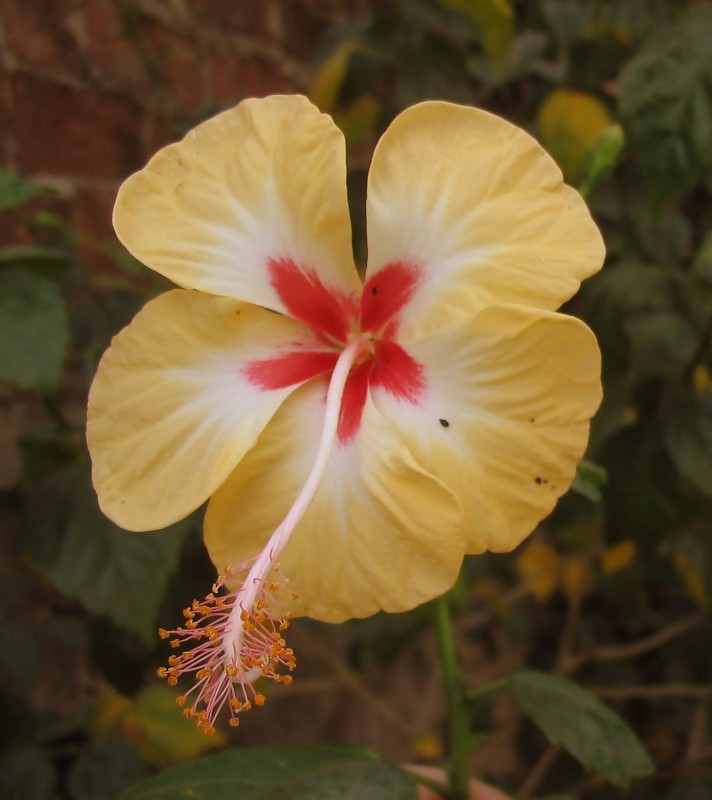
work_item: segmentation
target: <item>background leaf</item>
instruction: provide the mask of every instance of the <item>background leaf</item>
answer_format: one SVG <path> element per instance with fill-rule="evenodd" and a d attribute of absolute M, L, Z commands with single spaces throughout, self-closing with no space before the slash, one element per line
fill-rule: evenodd
<path fill-rule="evenodd" d="M 92 743 L 74 763 L 67 779 L 67 784 L 72 800 L 112 800 L 123 790 L 147 775 L 148 769 L 139 756 L 135 748 L 129 743 L 117 738 L 104 738 Z"/>
<path fill-rule="evenodd" d="M 5 800 L 54 800 L 58 777 L 49 755 L 42 749 L 37 747 L 23 747 L 19 746 L 3 751 L 0 755 L 0 796 Z"/>
<path fill-rule="evenodd" d="M 68 335 L 68 321 L 64 302 L 55 284 L 49 280 L 29 271 L 16 268 L 0 269 L 0 381 L 14 384 L 27 389 L 49 389 L 59 381 Z"/>
<path fill-rule="evenodd" d="M 625 786 L 634 778 L 644 776 L 653 771 L 653 765 L 647 753 L 631 731 L 619 716 L 590 693 L 564 679 L 525 669 L 511 675 L 508 682 L 509 690 L 520 707 L 543 731 L 552 744 L 561 745 L 589 769 L 594 770 L 616 785 Z"/>
<path fill-rule="evenodd" d="M 219 732 L 209 737 L 200 731 L 192 720 L 183 717 L 176 705 L 176 699 L 180 694 L 165 685 L 146 688 L 130 704 L 121 720 L 121 727 L 128 736 L 136 741 L 139 751 L 147 763 L 162 766 L 198 756 L 216 748 L 224 746 L 226 742 L 225 737 Z"/>
<path fill-rule="evenodd" d="M 365 749 L 334 746 L 307 746 L 303 747 L 261 747 L 234 749 L 168 769 L 122 794 L 119 800 L 215 800 L 346 800 L 416 800 L 415 780 L 400 768 Z"/>
<path fill-rule="evenodd" d="M 665 422 L 664 437 L 666 448 L 680 473 L 702 493 L 712 498 L 712 394 L 706 394 L 691 398 L 677 405 L 670 413 Z"/>
<path fill-rule="evenodd" d="M 648 41 L 626 66 L 620 77 L 620 114 L 632 146 L 637 149 L 641 168 L 651 179 L 661 198 L 668 197 L 691 183 L 704 171 L 708 171 L 712 165 L 712 61 L 709 54 L 712 37 L 712 8 L 698 8 L 676 25 L 669 26 Z"/>
<path fill-rule="evenodd" d="M 0 167 L 0 211 L 4 211 L 21 205 L 35 197 L 40 195 L 49 193 L 51 190 L 46 187 L 41 186 L 25 178 Z"/>
<path fill-rule="evenodd" d="M 558 89 L 548 96 L 540 108 L 537 117 L 537 122 L 542 143 L 555 159 L 561 168 L 567 181 L 577 184 L 583 176 L 584 167 L 603 130 L 611 124 L 611 118 L 606 108 L 597 98 L 582 92 L 565 89 Z"/>
<path fill-rule="evenodd" d="M 506 65 L 514 34 L 514 13 L 513 8 L 509 0 L 438 0 L 440 5 L 458 12 L 469 19 L 473 25 L 480 33 L 484 51 L 496 69 L 501 72 Z"/>
<path fill-rule="evenodd" d="M 82 601 L 92 613 L 107 616 L 118 625 L 139 635 L 150 643 L 154 638 L 157 612 L 169 578 L 176 567 L 185 535 L 190 528 L 189 521 L 183 521 L 163 531 L 137 534 L 121 530 L 100 512 L 85 466 L 69 466 L 56 471 L 35 488 L 34 501 L 30 502 L 28 521 L 28 549 L 47 574 L 63 592 Z"/>

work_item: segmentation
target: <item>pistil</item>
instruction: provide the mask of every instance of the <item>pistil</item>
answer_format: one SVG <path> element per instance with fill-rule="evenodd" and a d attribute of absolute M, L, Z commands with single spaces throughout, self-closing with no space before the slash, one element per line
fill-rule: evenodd
<path fill-rule="evenodd" d="M 158 669 L 158 675 L 174 685 L 182 674 L 194 674 L 196 682 L 190 691 L 176 699 L 187 717 L 196 718 L 199 727 L 206 733 L 213 733 L 216 719 L 222 707 L 228 706 L 231 726 L 238 725 L 237 714 L 265 701 L 265 697 L 254 689 L 254 682 L 262 676 L 284 684 L 291 684 L 291 676 L 278 670 L 292 671 L 296 664 L 294 656 L 281 634 L 288 626 L 288 614 L 279 615 L 273 612 L 277 603 L 274 594 L 280 586 L 272 574 L 279 573 L 279 559 L 292 534 L 308 509 L 321 484 L 336 440 L 344 392 L 350 372 L 361 356 L 370 350 L 369 336 L 358 336 L 347 345 L 337 360 L 328 387 L 322 431 L 313 466 L 299 494 L 283 520 L 273 533 L 264 548 L 256 557 L 234 569 L 228 567 L 203 602 L 194 601 L 191 607 L 184 610 L 186 625 L 173 631 L 159 630 L 161 637 L 171 639 L 171 646 L 176 648 L 191 642 L 191 649 L 170 658 L 168 667 Z M 239 588 L 225 595 L 218 593 L 226 582 L 234 583 L 238 578 Z"/>

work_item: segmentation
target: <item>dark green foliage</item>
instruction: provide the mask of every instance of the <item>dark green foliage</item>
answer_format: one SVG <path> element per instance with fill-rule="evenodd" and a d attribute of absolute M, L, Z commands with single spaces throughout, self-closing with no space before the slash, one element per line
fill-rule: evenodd
<path fill-rule="evenodd" d="M 647 753 L 621 718 L 593 695 L 567 680 L 554 676 L 532 671 L 522 671 L 512 674 L 508 681 L 508 689 L 520 707 L 544 732 L 551 743 L 562 746 L 579 760 L 588 769 L 597 772 L 614 784 L 626 787 L 632 779 L 651 774 L 653 765 Z"/>
<path fill-rule="evenodd" d="M 712 36 L 712 8 L 700 8 L 691 12 L 675 26 L 667 26 L 648 41 L 626 66 L 621 75 L 620 113 L 632 145 L 637 151 L 639 168 L 655 189 L 658 196 L 664 199 L 704 178 L 712 166 L 712 58 L 709 53 Z"/>
<path fill-rule="evenodd" d="M 395 765 L 363 748 L 323 747 L 270 747 L 235 749 L 172 768 L 139 784 L 121 795 L 119 800 L 218 800 L 312 800 L 317 797 L 321 800 L 416 800 L 415 783 L 412 777 Z"/>
<path fill-rule="evenodd" d="M 64 303 L 56 286 L 51 280 L 40 276 L 31 271 L 14 268 L 0 268 L 0 382 L 11 383 L 29 389 L 47 390 L 53 388 L 59 380 L 68 336 L 68 322 Z"/>

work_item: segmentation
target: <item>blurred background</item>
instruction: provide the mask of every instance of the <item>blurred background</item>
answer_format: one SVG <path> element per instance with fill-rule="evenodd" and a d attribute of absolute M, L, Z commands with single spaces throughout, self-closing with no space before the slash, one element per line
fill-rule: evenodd
<path fill-rule="evenodd" d="M 594 691 L 630 723 L 653 756 L 657 772 L 627 789 L 614 789 L 545 740 L 504 693 L 485 698 L 472 709 L 487 737 L 473 754 L 474 771 L 520 798 L 652 798 L 700 800 L 712 799 L 712 633 L 709 623 L 712 559 L 712 14 L 709 2 L 673 0 L 0 0 L 0 547 L 0 797 L 18 800 L 110 800 L 149 771 L 227 744 L 345 742 L 365 745 L 399 761 L 438 763 L 444 754 L 444 700 L 427 609 L 331 626 L 300 620 L 289 633 L 300 662 L 293 688 L 272 688 L 266 708 L 252 712 L 238 731 L 206 738 L 176 712 L 173 690 L 158 682 L 154 671 L 168 656 L 155 628 L 178 624 L 182 607 L 205 594 L 214 576 L 200 540 L 200 514 L 158 534 L 125 534 L 102 517 L 93 498 L 83 431 L 86 394 L 98 359 L 114 333 L 167 284 L 134 261 L 114 239 L 109 218 L 117 186 L 160 148 L 208 116 L 249 96 L 299 91 L 333 115 L 347 136 L 355 251 L 364 262 L 364 180 L 378 135 L 402 108 L 424 99 L 441 98 L 488 108 L 533 133 L 556 158 L 569 182 L 583 189 L 607 243 L 608 262 L 566 309 L 594 327 L 604 354 L 605 397 L 576 486 L 516 553 L 468 559 L 454 594 L 459 653 L 473 690 L 524 666 L 567 677 Z"/>

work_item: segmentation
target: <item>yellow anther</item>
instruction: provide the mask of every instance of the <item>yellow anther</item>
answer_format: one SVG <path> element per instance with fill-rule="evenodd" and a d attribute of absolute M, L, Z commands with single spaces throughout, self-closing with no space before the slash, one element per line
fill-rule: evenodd
<path fill-rule="evenodd" d="M 254 697 L 254 701 L 257 706 L 264 706 L 266 701 L 266 697 L 262 694 L 260 693 L 256 693 Z"/>
<path fill-rule="evenodd" d="M 170 634 L 167 630 L 163 628 L 159 628 L 158 631 L 159 636 L 161 639 L 165 639 L 169 638 Z"/>

